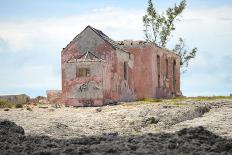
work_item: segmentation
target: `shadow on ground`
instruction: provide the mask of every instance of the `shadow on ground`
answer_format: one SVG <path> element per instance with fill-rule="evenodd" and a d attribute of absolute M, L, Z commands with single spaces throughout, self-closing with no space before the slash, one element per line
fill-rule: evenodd
<path fill-rule="evenodd" d="M 81 138 L 59 139 L 53 139 L 49 137 L 43 136 L 28 136 L 24 135 L 24 129 L 13 122 L 5 120 L 0 120 L 0 155 L 9 154 L 11 155 L 16 154 L 23 154 L 46 155 L 55 154 L 53 155 L 62 154 L 173 154 L 232 154 L 232 140 L 223 138 L 212 133 L 208 131 L 202 127 L 192 128 L 187 128 L 179 131 L 173 134 L 164 133 L 154 134 L 147 134 L 139 136 L 120 136 L 116 133 L 107 134 L 100 136 L 85 137 Z"/>

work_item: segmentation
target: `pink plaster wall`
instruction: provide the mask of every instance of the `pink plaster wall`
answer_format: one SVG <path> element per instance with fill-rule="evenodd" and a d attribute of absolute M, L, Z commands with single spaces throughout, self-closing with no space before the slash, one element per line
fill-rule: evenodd
<path fill-rule="evenodd" d="M 134 89 L 135 99 L 152 98 L 167 98 L 169 97 L 181 95 L 180 90 L 180 74 L 179 57 L 176 55 L 172 53 L 166 51 L 165 49 L 154 46 L 146 46 L 142 47 L 126 47 L 126 50 L 133 54 L 134 58 L 134 66 L 131 70 L 130 68 L 129 83 L 130 87 Z M 176 79 L 176 86 L 174 91 L 173 84 L 173 71 L 172 67 L 174 59 L 176 62 L 176 75 L 175 73 Z M 157 59 L 157 55 L 161 56 L 160 57 L 160 82 L 161 86 L 162 87 L 158 88 L 158 80 Z M 166 75 L 166 59 L 168 59 L 168 78 Z"/>

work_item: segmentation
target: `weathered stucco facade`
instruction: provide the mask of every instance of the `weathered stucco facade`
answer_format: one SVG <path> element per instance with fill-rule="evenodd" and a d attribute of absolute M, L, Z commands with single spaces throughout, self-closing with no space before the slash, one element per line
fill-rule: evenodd
<path fill-rule="evenodd" d="M 62 102 L 67 105 L 80 106 L 98 106 L 116 101 L 127 101 L 136 100 L 144 98 L 164 98 L 180 95 L 180 60 L 177 55 L 163 48 L 158 47 L 152 44 L 141 41 L 120 41 L 116 42 L 112 40 L 102 32 L 88 25 L 82 32 L 73 39 L 61 53 L 62 69 Z"/>

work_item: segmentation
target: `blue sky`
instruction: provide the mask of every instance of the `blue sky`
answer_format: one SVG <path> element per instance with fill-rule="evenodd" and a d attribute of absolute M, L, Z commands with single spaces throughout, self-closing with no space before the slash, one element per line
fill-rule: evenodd
<path fill-rule="evenodd" d="M 41 0 L 37 1 L 27 0 L 0 0 L 0 94 L 12 94 L 25 93 L 31 96 L 45 95 L 47 89 L 60 89 L 61 85 L 60 72 L 60 51 L 64 47 L 84 28 L 88 25 L 91 25 L 102 30 L 108 35 L 115 40 L 133 39 L 138 40 L 144 39 L 143 32 L 143 27 L 141 19 L 145 12 L 147 0 L 130 0 L 126 1 L 120 0 L 103 0 L 93 1 L 87 0 L 83 1 L 79 0 Z M 169 47 L 172 47 L 180 36 L 184 38 L 189 48 L 198 47 L 199 51 L 196 59 L 192 61 L 187 72 L 181 76 L 181 88 L 184 95 L 192 96 L 205 95 L 227 95 L 232 92 L 232 27 L 232 0 L 189 0 L 187 8 L 182 16 L 181 22 L 178 22 L 176 31 L 170 41 Z M 157 1 L 153 1 L 160 11 L 179 2 L 179 0 Z"/>

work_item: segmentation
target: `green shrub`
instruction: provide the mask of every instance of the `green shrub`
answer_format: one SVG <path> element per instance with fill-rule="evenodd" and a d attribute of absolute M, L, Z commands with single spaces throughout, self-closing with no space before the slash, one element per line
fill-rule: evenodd
<path fill-rule="evenodd" d="M 8 101 L 4 100 L 0 100 L 0 108 L 12 108 L 13 106 L 13 104 Z"/>
<path fill-rule="evenodd" d="M 29 111 L 32 111 L 32 108 L 29 107 L 25 108 Z"/>
<path fill-rule="evenodd" d="M 23 105 L 19 103 L 17 104 L 15 104 L 15 108 L 23 108 Z"/>

